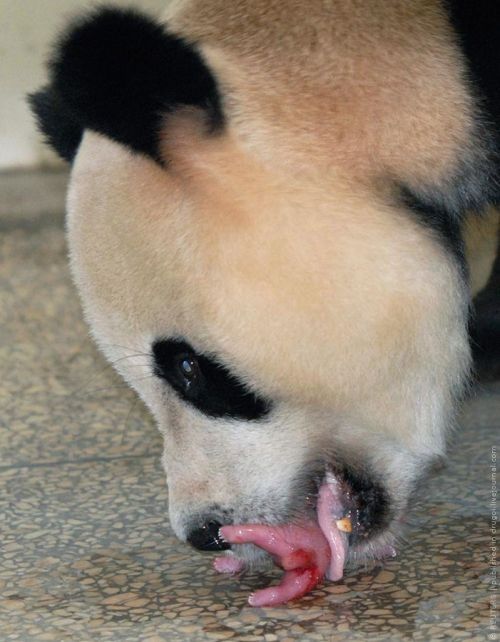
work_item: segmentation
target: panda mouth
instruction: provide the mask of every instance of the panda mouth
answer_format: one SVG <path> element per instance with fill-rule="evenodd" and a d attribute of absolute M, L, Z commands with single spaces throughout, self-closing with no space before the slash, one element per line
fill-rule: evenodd
<path fill-rule="evenodd" d="M 276 564 L 284 570 L 284 575 L 279 585 L 259 590 L 250 595 L 248 603 L 252 606 L 271 606 L 297 599 L 309 592 L 324 578 L 335 582 L 342 578 L 349 550 L 349 534 L 352 529 L 353 511 L 347 506 L 345 493 L 341 481 L 331 473 L 327 473 L 319 487 L 315 518 L 298 523 L 275 526 L 259 524 L 247 524 L 223 526 L 220 530 L 220 535 L 223 540 L 231 544 L 253 544 L 269 553 Z M 214 567 L 216 571 L 226 573 L 236 573 L 244 569 L 245 563 L 231 552 L 227 556 L 215 558 Z"/>

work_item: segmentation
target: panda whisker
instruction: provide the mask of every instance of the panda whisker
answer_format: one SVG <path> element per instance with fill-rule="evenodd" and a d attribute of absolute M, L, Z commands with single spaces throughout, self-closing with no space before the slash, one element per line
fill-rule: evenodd
<path fill-rule="evenodd" d="M 111 343 L 103 343 L 103 347 L 108 348 L 117 348 L 121 350 L 124 350 L 130 353 L 130 355 L 137 355 L 150 356 L 150 353 L 146 353 L 140 348 L 136 348 L 119 344 Z"/>
<path fill-rule="evenodd" d="M 106 386 L 99 388 L 91 388 L 75 393 L 74 397 L 85 397 L 99 393 L 107 392 L 124 389 L 126 390 L 130 390 L 130 385 L 124 382 L 113 385 Z M 129 383 L 136 383 L 150 379 L 151 379 L 155 376 L 151 374 L 146 376 L 129 379 Z"/>
<path fill-rule="evenodd" d="M 81 385 L 81 384 L 69 391 L 66 396 L 70 397 L 80 392 L 82 388 L 86 389 L 91 382 L 104 376 L 107 376 L 110 371 L 116 370 L 115 365 L 130 359 L 145 356 L 150 356 L 143 354 L 126 355 L 103 365 L 95 372 L 93 372 L 85 384 Z M 143 363 L 132 362 L 128 364 L 127 367 L 139 367 L 146 368 L 151 365 L 150 361 Z"/>

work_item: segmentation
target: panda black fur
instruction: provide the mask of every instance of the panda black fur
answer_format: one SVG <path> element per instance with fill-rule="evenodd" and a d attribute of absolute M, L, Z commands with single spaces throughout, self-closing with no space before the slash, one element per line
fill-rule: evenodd
<path fill-rule="evenodd" d="M 477 97 L 480 117 L 483 123 L 483 136 L 489 136 L 488 146 L 490 150 L 488 161 L 490 168 L 483 171 L 483 179 L 478 181 L 480 189 L 476 198 L 468 207 L 480 213 L 486 205 L 500 205 L 500 49 L 497 44 L 500 33 L 500 5 L 483 0 L 472 3 L 465 0 L 446 0 L 450 15 L 468 63 L 469 81 Z M 486 286 L 474 301 L 471 322 L 471 343 L 477 375 L 484 380 L 491 380 L 500 377 L 500 236 L 496 262 Z"/>

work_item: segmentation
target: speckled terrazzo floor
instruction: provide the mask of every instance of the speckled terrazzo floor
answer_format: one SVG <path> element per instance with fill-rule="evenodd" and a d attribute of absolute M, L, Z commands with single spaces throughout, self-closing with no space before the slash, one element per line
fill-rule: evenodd
<path fill-rule="evenodd" d="M 423 640 L 500 640 L 500 632 L 489 629 L 492 570 L 489 566 L 491 539 L 491 451 L 498 443 L 500 420 L 500 384 L 485 387 L 466 406 L 447 466 L 422 488 L 409 521 L 407 543 L 398 558 L 380 566 L 349 572 L 343 582 L 322 586 L 302 601 L 281 608 L 253 609 L 245 604 L 249 592 L 270 582 L 269 575 L 229 578 L 212 574 L 210 555 L 193 552 L 173 537 L 167 519 L 167 493 L 159 461 L 161 440 L 142 405 L 111 371 L 90 343 L 66 266 L 62 206 L 65 175 L 50 173 L 0 176 L 0 640 L 189 641 L 221 640 L 258 641 Z"/>

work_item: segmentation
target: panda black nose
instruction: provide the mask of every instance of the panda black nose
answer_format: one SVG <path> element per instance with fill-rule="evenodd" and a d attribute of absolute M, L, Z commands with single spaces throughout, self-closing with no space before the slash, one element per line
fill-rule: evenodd
<path fill-rule="evenodd" d="M 230 544 L 222 540 L 219 534 L 219 529 L 221 528 L 221 524 L 215 521 L 207 521 L 202 526 L 192 530 L 187 537 L 187 541 L 196 549 L 204 551 L 218 551 L 227 550 L 231 548 Z"/>

